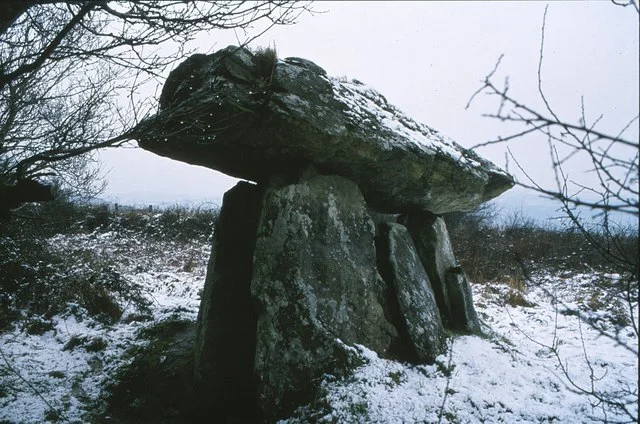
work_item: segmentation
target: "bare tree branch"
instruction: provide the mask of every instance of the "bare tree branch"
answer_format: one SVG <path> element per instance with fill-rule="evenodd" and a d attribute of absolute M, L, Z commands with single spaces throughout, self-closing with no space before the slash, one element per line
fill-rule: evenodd
<path fill-rule="evenodd" d="M 480 93 L 497 98 L 496 112 L 482 114 L 490 119 L 520 125 L 524 128 L 476 145 L 474 149 L 505 142 L 509 158 L 524 176 L 524 180 L 517 182 L 520 186 L 558 202 L 566 220 L 605 260 L 609 267 L 620 275 L 620 281 L 625 283 L 618 295 L 626 302 L 630 321 L 637 340 L 638 275 L 639 269 L 637 250 L 630 252 L 623 244 L 623 239 L 629 241 L 628 233 L 615 228 L 612 219 L 613 211 L 638 219 L 640 208 L 638 183 L 639 141 L 622 137 L 639 119 L 637 112 L 616 134 L 608 134 L 597 129 L 603 115 L 589 122 L 586 117 L 584 99 L 581 99 L 579 123 L 571 122 L 562 118 L 553 107 L 543 87 L 543 65 L 548 5 L 543 14 L 537 73 L 537 93 L 546 110 L 541 113 L 508 94 L 508 84 L 499 89 L 492 80 L 503 56 L 471 97 L 468 106 Z M 583 343 L 583 359 L 590 371 L 589 385 L 582 385 L 573 380 L 567 363 L 560 354 L 555 333 L 554 341 L 546 347 L 555 355 L 560 369 L 576 393 L 589 396 L 607 417 L 607 411 L 619 411 L 633 422 L 638 421 L 630 405 L 637 402 L 638 390 L 599 390 L 596 384 L 599 378 L 591 364 L 588 347 Z M 541 137 L 533 143 L 547 143 L 555 187 L 546 187 L 536 181 L 510 149 L 508 145 L 527 136 L 530 142 L 535 133 Z M 566 171 L 568 162 L 577 157 L 585 159 L 592 182 L 586 184 L 570 178 Z M 589 326 L 634 354 L 638 354 L 637 347 L 624 343 L 618 333 L 599 328 L 579 310 L 575 313 L 580 324 Z M 598 226 L 587 225 L 578 211 L 581 206 L 598 213 L 600 221 Z M 524 262 L 520 258 L 522 273 L 532 286 L 535 282 Z M 612 0 L 615 5 L 626 6 L 636 3 Z M 632 231 L 637 243 L 637 225 Z M 557 303 L 555 296 L 541 287 Z M 540 344 L 532 337 L 525 334 L 531 340 Z M 630 398 L 636 402 L 627 403 Z"/>
<path fill-rule="evenodd" d="M 57 179 L 80 191 L 90 192 L 91 178 L 97 176 L 92 155 L 97 149 L 119 146 L 131 139 L 131 130 L 149 114 L 156 105 L 140 98 L 139 89 L 152 78 L 161 81 L 168 67 L 185 57 L 184 44 L 202 32 L 221 29 L 242 30 L 245 35 L 245 43 L 253 40 L 274 26 L 294 23 L 300 14 L 311 10 L 307 2 L 265 0 L 254 2 L 225 1 L 213 2 L 143 0 L 132 2 L 82 1 L 34 1 L 0 3 L 0 144 L 0 183 L 4 186 L 17 186 L 18 181 L 35 180 L 50 181 Z M 172 49 L 159 50 L 169 43 Z"/>

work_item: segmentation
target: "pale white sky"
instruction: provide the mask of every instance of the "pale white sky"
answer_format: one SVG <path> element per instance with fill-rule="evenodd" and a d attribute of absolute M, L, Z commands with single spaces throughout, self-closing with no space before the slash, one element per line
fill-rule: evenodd
<path fill-rule="evenodd" d="M 509 75 L 512 95 L 542 110 L 537 93 L 537 70 L 544 2 L 317 2 L 313 8 L 324 13 L 302 16 L 297 25 L 274 28 L 252 45 L 275 45 L 280 57 L 297 56 L 312 60 L 332 75 L 356 78 L 376 88 L 393 104 L 414 118 L 444 133 L 467 148 L 509 131 L 503 124 L 481 117 L 482 113 L 495 112 L 496 103 L 482 96 L 466 111 L 465 105 L 495 64 L 500 55 L 504 54 L 496 82 Z M 603 132 L 616 133 L 638 113 L 639 93 L 638 13 L 631 7 L 618 7 L 607 1 L 549 2 L 545 40 L 545 59 L 543 67 L 543 84 L 551 102 L 562 117 L 577 123 L 580 112 L 580 96 L 584 95 L 587 118 L 604 117 L 598 127 Z M 138 149 L 102 153 L 105 170 L 109 170 L 107 197 L 125 203 L 148 203 L 211 200 L 219 202 L 223 193 L 237 181 L 215 171 L 162 158 Z M 544 184 L 552 184 L 547 145 L 530 138 L 511 145 L 516 157 L 537 180 Z M 199 38 L 194 45 L 203 53 L 236 43 L 243 34 L 217 32 L 210 36 Z M 478 150 L 479 154 L 505 167 L 505 146 L 495 146 Z M 504 195 L 505 201 L 531 209 L 541 201 L 534 197 L 524 197 L 513 189 L 513 194 Z M 583 163 L 571 164 L 572 178 L 586 178 Z M 626 137 L 638 140 L 637 121 Z"/>

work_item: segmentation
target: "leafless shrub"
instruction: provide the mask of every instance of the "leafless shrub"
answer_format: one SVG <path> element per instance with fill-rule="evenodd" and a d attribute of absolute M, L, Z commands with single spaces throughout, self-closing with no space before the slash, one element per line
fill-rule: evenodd
<path fill-rule="evenodd" d="M 476 147 L 510 142 L 532 134 L 541 135 L 549 150 L 552 169 L 555 177 L 556 188 L 544 187 L 535 181 L 508 148 L 509 156 L 526 178 L 519 185 L 556 201 L 566 218 L 568 234 L 581 236 L 574 246 L 588 246 L 589 250 L 596 253 L 606 267 L 621 276 L 614 299 L 622 299 L 626 304 L 627 319 L 621 320 L 631 325 L 637 340 L 638 334 L 638 227 L 620 228 L 615 222 L 615 214 L 630 216 L 638 223 L 639 211 L 638 170 L 639 142 L 625 137 L 625 133 L 638 122 L 639 115 L 632 117 L 617 133 L 609 134 L 598 129 L 602 115 L 592 122 L 587 121 L 583 100 L 580 109 L 580 119 L 576 123 L 562 118 L 551 104 L 543 88 L 543 76 L 544 42 L 547 11 L 546 7 L 542 23 L 537 80 L 538 93 L 545 110 L 539 111 L 510 95 L 508 78 L 501 88 L 493 81 L 500 59 L 469 102 L 482 93 L 498 100 L 497 111 L 483 115 L 500 122 L 520 125 L 520 129 L 480 144 Z M 637 386 L 624 388 L 619 391 L 604 391 L 599 388 L 597 374 L 592 372 L 590 382 L 586 385 L 576 382 L 566 367 L 566 360 L 560 354 L 555 343 L 547 347 L 556 356 L 559 367 L 576 392 L 589 397 L 607 415 L 607 410 L 627 415 L 629 422 L 637 422 L 637 417 L 630 405 L 637 404 L 638 396 Z M 596 183 L 590 186 L 571 179 L 564 170 L 569 160 L 582 156 L 590 162 L 590 170 L 596 177 Z M 621 340 L 616 330 L 603 329 L 588 319 L 588 315 L 579 310 L 576 315 L 584 325 L 589 325 L 603 336 L 614 340 L 622 347 L 637 355 L 637 346 L 632 346 Z M 523 275 L 529 285 L 538 285 L 531 272 L 531 265 L 521 253 L 516 251 Z M 580 213 L 581 208 L 588 208 L 601 218 L 596 226 L 584 220 Z M 583 346 L 583 362 L 593 371 L 588 346 Z M 628 5 L 627 3 L 614 1 L 618 5 Z"/>
<path fill-rule="evenodd" d="M 90 196 L 101 190 L 101 174 L 92 155 L 97 149 L 122 146 L 132 139 L 130 130 L 157 107 L 155 103 L 140 100 L 138 91 L 150 81 L 161 78 L 164 70 L 189 54 L 183 45 L 201 32 L 219 29 L 235 29 L 247 32 L 259 23 L 264 26 L 262 32 L 246 37 L 245 44 L 275 25 L 294 23 L 299 15 L 309 9 L 307 2 L 277 1 L 240 2 L 232 1 L 208 2 L 161 2 L 152 0 L 131 2 L 51 2 L 45 1 L 3 2 L 0 6 L 0 141 L 0 188 L 7 186 L 17 190 L 20 181 L 31 180 L 59 184 L 81 196 Z M 0 189 L 0 213 L 9 209 Z"/>

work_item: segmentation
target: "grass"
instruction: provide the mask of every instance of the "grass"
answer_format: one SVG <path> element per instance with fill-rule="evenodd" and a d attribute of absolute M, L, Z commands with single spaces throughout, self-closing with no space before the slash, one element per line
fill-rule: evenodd
<path fill-rule="evenodd" d="M 527 280 L 527 273 L 536 269 L 546 269 L 561 272 L 589 272 L 593 270 L 637 275 L 638 261 L 638 228 L 626 228 L 610 233 L 603 231 L 602 227 L 594 226 L 588 229 L 588 234 L 584 234 L 573 225 L 562 228 L 538 224 L 517 214 L 499 217 L 497 212 L 489 206 L 467 214 L 457 214 L 444 215 L 456 257 L 472 281 L 479 283 L 490 281 L 506 283 L 517 292 L 522 290 Z"/>
<path fill-rule="evenodd" d="M 270 85 L 273 79 L 273 74 L 278 58 L 276 48 L 268 46 L 270 47 L 258 47 L 252 50 L 257 68 L 256 72 L 262 79 L 265 85 Z"/>
<path fill-rule="evenodd" d="M 86 234 L 89 238 L 115 232 L 123 240 L 134 236 L 143 243 L 133 252 L 148 254 L 144 240 L 161 241 L 176 244 L 187 243 L 195 240 L 210 243 L 213 237 L 213 229 L 218 213 L 217 209 L 208 209 L 175 207 L 156 211 L 123 207 L 111 208 L 107 205 L 80 204 L 64 201 L 55 201 L 49 203 L 25 206 L 0 230 L 0 331 L 9 329 L 14 322 L 21 321 L 29 334 L 40 334 L 50 329 L 50 319 L 53 315 L 67 311 L 81 315 L 85 313 L 107 324 L 121 320 L 125 308 L 136 310 L 138 315 L 146 316 L 148 302 L 135 284 L 120 273 L 107 252 L 101 252 L 79 245 L 60 250 L 55 248 L 57 234 Z M 184 249 L 185 258 L 177 258 L 183 271 L 192 270 L 197 265 L 190 249 Z"/>

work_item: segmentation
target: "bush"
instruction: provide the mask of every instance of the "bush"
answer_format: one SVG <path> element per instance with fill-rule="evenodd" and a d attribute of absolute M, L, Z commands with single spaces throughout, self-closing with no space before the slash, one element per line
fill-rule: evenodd
<path fill-rule="evenodd" d="M 134 283 L 128 280 L 91 252 L 84 251 L 80 254 L 60 256 L 50 250 L 42 238 L 10 238 L 6 236 L 0 239 L 0 309 L 0 330 L 6 329 L 15 320 L 22 317 L 39 316 L 46 320 L 74 306 L 73 310 L 81 313 L 80 308 L 91 316 L 105 323 L 115 323 L 122 315 L 121 303 L 128 302 L 140 310 L 146 310 L 149 303 Z"/>
<path fill-rule="evenodd" d="M 170 208 L 160 210 L 155 212 L 147 210 L 124 208 L 120 211 L 112 214 L 108 225 L 104 230 L 137 234 L 158 239 L 163 239 L 183 242 L 191 240 L 210 240 L 218 215 L 218 209 L 190 208 L 175 206 Z"/>
<path fill-rule="evenodd" d="M 602 246 L 608 246 L 628 262 L 626 269 L 637 267 L 638 259 L 638 230 L 631 228 L 621 228 L 614 233 L 604 234 L 602 226 L 595 226 L 590 230 L 588 239 L 576 226 L 554 227 L 550 225 L 541 225 L 515 212 L 499 219 L 499 213 L 491 206 L 485 206 L 480 209 L 466 214 L 457 213 L 444 215 L 456 256 L 471 279 L 476 282 L 493 281 L 507 282 L 524 278 L 523 273 L 529 268 L 541 268 L 558 271 L 570 271 L 581 272 L 597 269 L 609 272 L 620 272 L 620 265 L 602 250 Z"/>
<path fill-rule="evenodd" d="M 118 212 L 110 210 L 107 205 L 77 204 L 64 199 L 44 204 L 26 205 L 7 223 L 2 227 L 0 234 L 0 331 L 8 328 L 17 318 L 39 316 L 45 320 L 68 309 L 71 305 L 106 323 L 112 323 L 120 319 L 122 312 L 121 304 L 130 304 L 145 314 L 147 302 L 137 286 L 122 275 L 109 262 L 109 258 L 99 257 L 97 253 L 81 247 L 70 252 L 58 253 L 49 247 L 48 239 L 57 234 L 88 233 L 113 231 L 128 237 L 134 235 L 172 241 L 207 240 L 211 237 L 218 212 L 214 209 L 190 209 L 177 207 L 157 212 L 127 208 Z"/>
<path fill-rule="evenodd" d="M 50 202 L 38 204 L 27 204 L 14 214 L 12 219 L 3 225 L 0 231 L 0 235 L 45 238 L 58 234 L 103 232 L 110 231 L 133 233 L 158 238 L 167 238 L 178 241 L 210 239 L 218 213 L 218 208 L 190 207 L 177 206 L 155 210 L 120 206 L 110 208 L 108 204 L 76 203 L 63 197 Z"/>

